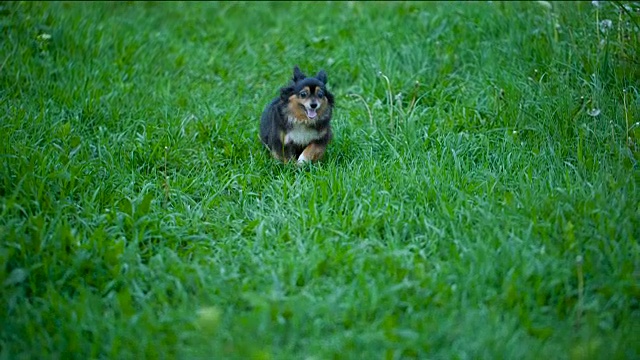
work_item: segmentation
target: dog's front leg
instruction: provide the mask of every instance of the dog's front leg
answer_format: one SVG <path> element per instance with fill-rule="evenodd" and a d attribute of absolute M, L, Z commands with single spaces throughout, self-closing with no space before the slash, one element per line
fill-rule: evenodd
<path fill-rule="evenodd" d="M 298 164 L 304 163 L 308 161 L 312 161 L 313 162 L 321 159 L 324 154 L 326 149 L 326 145 L 317 144 L 312 142 L 305 148 L 301 154 L 298 159 Z"/>

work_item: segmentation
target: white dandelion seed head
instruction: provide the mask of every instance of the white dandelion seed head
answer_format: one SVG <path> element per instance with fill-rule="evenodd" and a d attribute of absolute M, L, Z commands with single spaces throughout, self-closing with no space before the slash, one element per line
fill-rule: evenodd
<path fill-rule="evenodd" d="M 539 5 L 543 6 L 544 7 L 549 10 L 553 9 L 552 8 L 552 6 L 550 2 L 548 1 L 537 1 Z"/>
<path fill-rule="evenodd" d="M 606 32 L 607 30 L 613 26 L 613 24 L 611 20 L 609 19 L 605 19 L 601 21 L 599 25 L 600 25 L 600 29 L 602 32 Z"/>
<path fill-rule="evenodd" d="M 601 1 L 594 0 L 594 1 L 591 2 L 591 3 L 593 6 L 598 8 L 601 7 Z"/>
<path fill-rule="evenodd" d="M 601 112 L 601 110 L 597 108 L 592 108 L 587 112 L 590 116 L 594 117 L 598 116 Z"/>

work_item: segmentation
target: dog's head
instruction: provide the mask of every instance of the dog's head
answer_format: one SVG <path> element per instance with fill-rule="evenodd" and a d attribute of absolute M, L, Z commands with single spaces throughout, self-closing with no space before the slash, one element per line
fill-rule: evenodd
<path fill-rule="evenodd" d="M 327 73 L 323 70 L 319 71 L 315 77 L 308 77 L 302 73 L 297 64 L 294 68 L 292 83 L 288 86 L 281 89 L 281 97 L 283 101 L 287 102 L 290 113 L 298 120 L 306 122 L 309 121 L 313 122 L 321 117 L 329 111 L 332 106 L 334 101 L 333 96 L 328 90 L 326 86 L 327 80 Z"/>

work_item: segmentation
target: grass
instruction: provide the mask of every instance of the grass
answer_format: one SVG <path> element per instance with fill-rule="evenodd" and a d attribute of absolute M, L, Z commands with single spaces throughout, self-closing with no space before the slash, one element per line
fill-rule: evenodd
<path fill-rule="evenodd" d="M 7 2 L 0 4 L 0 130 L 6 137 L 0 144 L 0 359 L 211 359 L 394 359 L 407 358 L 630 359 L 640 357 L 640 190 L 639 3 L 458 3 L 107 3 Z M 270 158 L 258 141 L 259 114 L 290 76 L 296 63 L 308 74 L 326 68 L 337 105 L 334 120 L 335 137 L 323 162 L 302 168 L 279 164 Z"/>

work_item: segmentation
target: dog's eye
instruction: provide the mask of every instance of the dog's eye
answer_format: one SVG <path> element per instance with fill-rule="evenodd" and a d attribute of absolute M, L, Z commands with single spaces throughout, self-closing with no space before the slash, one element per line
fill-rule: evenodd
<path fill-rule="evenodd" d="M 317 97 L 319 98 L 323 98 L 324 94 L 323 91 L 319 90 L 317 93 Z"/>
<path fill-rule="evenodd" d="M 302 98 L 306 98 L 308 94 L 307 93 L 306 91 L 301 91 L 299 94 L 300 97 Z"/>

